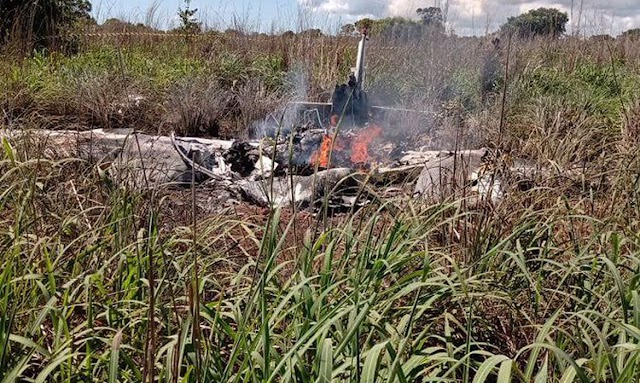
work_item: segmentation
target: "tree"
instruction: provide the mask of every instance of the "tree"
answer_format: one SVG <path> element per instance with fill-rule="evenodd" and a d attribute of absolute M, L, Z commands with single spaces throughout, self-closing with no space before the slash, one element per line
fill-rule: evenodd
<path fill-rule="evenodd" d="M 310 38 L 317 38 L 323 36 L 323 34 L 321 30 L 316 28 L 314 29 L 307 29 L 300 32 L 299 33 L 300 36 Z"/>
<path fill-rule="evenodd" d="M 566 30 L 566 25 L 568 21 L 568 16 L 566 12 L 562 12 L 554 8 L 539 8 L 520 15 L 508 18 L 507 22 L 501 26 L 501 31 L 507 33 L 512 33 L 521 38 L 526 39 L 531 39 L 537 37 L 544 37 L 559 38 Z"/>
<path fill-rule="evenodd" d="M 357 35 L 366 30 L 369 35 L 389 39 L 405 41 L 410 41 L 420 36 L 422 28 L 421 24 L 412 20 L 399 17 L 390 17 L 374 20 L 366 18 L 359 20 L 350 27 L 350 23 L 342 27 L 343 35 Z"/>
<path fill-rule="evenodd" d="M 361 33 L 370 32 L 375 22 L 375 21 L 369 18 L 364 18 L 354 23 L 357 32 Z"/>
<path fill-rule="evenodd" d="M 84 23 L 96 23 L 89 15 L 91 8 L 91 3 L 87 0 L 1 0 L 0 5 L 0 46 L 10 43 L 17 44 L 23 53 L 31 52 L 35 49 L 43 49 L 68 48 L 78 42 L 69 35 L 77 28 Z"/>
<path fill-rule="evenodd" d="M 421 21 L 417 21 L 401 17 L 390 17 L 373 20 L 368 18 L 364 18 L 354 23 L 352 28 L 350 24 L 343 26 L 342 31 L 342 35 L 348 35 L 352 33 L 354 29 L 361 33 L 366 30 L 371 36 L 380 37 L 397 41 L 402 41 L 407 42 L 419 39 L 423 32 L 434 33 L 432 32 L 444 33 L 444 24 L 442 11 L 437 7 L 431 7 L 417 10 L 418 15 L 420 15 Z"/>
<path fill-rule="evenodd" d="M 610 42 L 616 39 L 613 38 L 613 37 L 607 34 L 602 34 L 598 35 L 594 35 L 589 38 L 589 40 L 599 42 Z"/>
<path fill-rule="evenodd" d="M 179 8 L 178 11 L 178 16 L 180 20 L 180 25 L 177 29 L 181 32 L 190 33 L 200 33 L 202 30 L 200 21 L 199 23 L 195 16 L 198 10 L 197 8 L 191 10 L 191 0 L 184 0 L 185 5 L 185 9 Z"/>
<path fill-rule="evenodd" d="M 352 36 L 356 34 L 356 28 L 354 24 L 344 24 L 340 29 L 340 35 L 345 36 Z"/>
<path fill-rule="evenodd" d="M 426 8 L 417 8 L 416 12 L 422 20 L 423 25 L 427 31 L 444 32 L 444 19 L 442 10 L 438 7 L 430 7 Z"/>
<path fill-rule="evenodd" d="M 640 28 L 633 28 L 635 29 L 630 29 L 623 32 L 620 36 L 621 38 L 628 39 L 633 41 L 640 40 Z"/>

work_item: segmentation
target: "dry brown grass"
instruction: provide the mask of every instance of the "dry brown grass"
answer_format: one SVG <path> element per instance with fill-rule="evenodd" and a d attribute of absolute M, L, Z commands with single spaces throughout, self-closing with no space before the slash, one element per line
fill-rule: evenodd
<path fill-rule="evenodd" d="M 110 346 L 92 346 L 95 339 L 112 340 L 119 331 L 125 346 L 110 368 L 110 356 L 91 359 L 100 379 L 107 380 L 110 370 L 133 382 L 148 350 L 157 350 L 158 370 L 168 374 L 200 369 L 192 354 L 174 358 L 168 351 L 178 346 L 202 351 L 208 368 L 201 373 L 212 381 L 227 381 L 231 370 L 259 380 L 267 359 L 274 381 L 286 375 L 273 369 L 279 363 L 310 382 L 320 376 L 321 341 L 332 340 L 332 367 L 355 370 L 367 360 L 353 357 L 387 341 L 377 362 L 376 378 L 387 378 L 393 366 L 420 365 L 406 372 L 409 382 L 430 373 L 434 379 L 462 380 L 464 374 L 474 375 L 490 355 L 503 355 L 513 362 L 512 379 L 529 382 L 545 374 L 557 381 L 575 367 L 567 361 L 581 361 L 587 380 L 614 381 L 617 365 L 635 368 L 618 380 L 637 382 L 637 350 L 639 244 L 636 230 L 640 221 L 638 174 L 640 155 L 636 143 L 637 120 L 638 47 L 626 41 L 604 42 L 575 40 L 518 42 L 513 45 L 503 131 L 499 131 L 501 87 L 493 97 L 483 98 L 480 75 L 484 56 L 494 53 L 487 39 L 447 39 L 394 48 L 392 56 L 372 41 L 370 71 L 372 94 L 390 103 L 431 110 L 434 116 L 422 132 L 426 142 L 454 146 L 490 145 L 508 164 L 523 158 L 539 170 L 523 188 L 510 184 L 505 199 L 466 210 L 463 203 L 427 205 L 417 200 L 384 207 L 374 204 L 354 214 L 322 218 L 309 212 L 271 211 L 241 204 L 220 212 L 213 192 L 179 190 L 141 193 L 112 186 L 89 164 L 77 162 L 28 161 L 42 149 L 31 146 L 4 148 L 0 169 L 0 250 L 5 256 L 0 273 L 0 304 L 18 319 L 7 331 L 63 354 L 72 341 L 79 355 L 108 355 Z M 258 37 L 217 35 L 190 41 L 123 36 L 113 52 L 123 54 L 103 77 L 95 74 L 65 84 L 62 99 L 51 98 L 53 86 L 39 79 L 60 79 L 54 75 L 78 62 L 24 64 L 25 83 L 3 98 L 4 124 L 34 129 L 49 125 L 65 114 L 84 124 L 114 127 L 137 124 L 155 132 L 159 122 L 188 134 L 246 135 L 247 124 L 280 104 L 291 91 L 255 78 L 255 65 L 265 54 L 281 58 L 284 72 L 301 64 L 311 99 L 318 98 L 346 73 L 353 60 L 353 40 L 327 37 Z M 5 365 L 13 368 L 23 354 L 30 365 L 23 377 L 31 378 L 57 359 L 12 339 Z M 163 68 L 167 71 L 195 62 L 189 70 L 174 77 L 144 77 L 140 68 L 152 68 L 172 50 L 186 59 Z M 135 90 L 149 101 L 132 120 L 118 119 L 114 105 Z M 71 380 L 89 371 L 84 363 L 51 370 L 52 380 Z M 157 325 L 157 348 L 145 340 L 150 316 Z M 30 312 L 43 314 L 45 335 L 30 330 L 38 318 Z M 355 377 L 336 372 L 335 380 L 353 381 Z M 102 39 L 84 53 L 109 45 Z M 503 66 L 508 52 L 500 50 L 499 61 Z M 109 54 L 89 64 L 110 62 Z M 55 322 L 65 330 L 53 337 Z M 68 318 L 79 328 L 64 328 Z M 226 132 L 210 130 L 227 123 Z M 201 286 L 200 295 L 191 293 L 194 285 Z M 47 302 L 58 295 L 67 301 Z"/>

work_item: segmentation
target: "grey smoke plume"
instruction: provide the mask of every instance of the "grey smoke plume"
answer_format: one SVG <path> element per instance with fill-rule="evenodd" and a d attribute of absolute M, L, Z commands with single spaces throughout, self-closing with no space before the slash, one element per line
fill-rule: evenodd
<path fill-rule="evenodd" d="M 282 105 L 281 110 L 275 111 L 269 115 L 263 120 L 254 123 L 253 130 L 257 138 L 270 137 L 275 137 L 276 135 L 285 136 L 292 129 L 297 117 L 297 111 L 295 107 L 291 105 Z M 308 81 L 306 72 L 302 66 L 297 66 L 288 72 L 285 84 L 289 91 L 289 97 L 287 97 L 287 102 L 300 102 L 308 100 Z"/>

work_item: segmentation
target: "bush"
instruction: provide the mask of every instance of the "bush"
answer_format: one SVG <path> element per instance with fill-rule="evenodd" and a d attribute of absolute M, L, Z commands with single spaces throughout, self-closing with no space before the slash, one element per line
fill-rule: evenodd
<path fill-rule="evenodd" d="M 82 23 L 93 22 L 89 15 L 91 8 L 90 2 L 86 0 L 8 0 L 0 3 L 0 44 L 17 44 L 22 53 L 30 53 L 33 49 L 40 50 L 45 48 L 52 49 L 62 48 L 67 49 L 72 48 L 78 43 L 66 34 L 72 32 Z"/>
<path fill-rule="evenodd" d="M 215 137 L 219 135 L 220 119 L 228 113 L 228 106 L 231 96 L 229 91 L 219 86 L 218 79 L 202 76 L 200 77 L 189 77 L 182 80 L 168 90 L 165 105 L 166 110 L 165 121 L 181 135 L 193 136 L 210 135 Z"/>
<path fill-rule="evenodd" d="M 529 39 L 537 37 L 545 37 L 558 38 L 566 31 L 566 24 L 569 20 L 566 12 L 562 12 L 554 8 L 538 8 L 521 15 L 508 18 L 507 22 L 501 26 L 501 31 L 505 33 L 514 33 L 519 37 L 525 39 Z"/>

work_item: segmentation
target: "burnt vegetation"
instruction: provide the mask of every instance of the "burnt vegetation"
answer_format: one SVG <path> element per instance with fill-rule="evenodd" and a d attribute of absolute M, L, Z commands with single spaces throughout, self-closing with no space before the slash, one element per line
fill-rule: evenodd
<path fill-rule="evenodd" d="M 224 32 L 203 29 L 188 1 L 181 9 L 182 26 L 171 33 L 114 19 L 97 26 L 88 16 L 88 2 L 70 1 L 4 1 L 0 3 L 0 334 L 0 381 L 68 382 L 73 381 L 135 382 L 423 382 L 432 381 L 491 382 L 637 382 L 640 378 L 640 157 L 638 137 L 640 130 L 640 49 L 637 28 L 613 37 L 582 38 L 565 35 L 566 16 L 556 10 L 538 10 L 512 18 L 494 36 L 462 38 L 446 30 L 446 22 L 437 8 L 418 9 L 417 19 L 364 20 L 331 37 L 317 30 L 265 35 L 235 29 Z M 429 112 L 429 118 L 393 117 L 376 127 L 380 138 L 441 150 L 488 148 L 486 166 L 497 175 L 525 160 L 536 176 L 505 190 L 497 200 L 471 205 L 466 194 L 435 203 L 410 197 L 389 198 L 383 189 L 357 189 L 372 202 L 348 213 L 330 214 L 326 205 L 310 211 L 291 207 L 271 209 L 234 201 L 219 208 L 220 194 L 208 186 L 136 190 L 115 184 L 99 162 L 53 157 L 29 135 L 46 128 L 75 130 L 132 128 L 146 133 L 241 139 L 256 135 L 256 124 L 273 114 L 278 122 L 287 120 L 280 112 L 289 101 L 328 101 L 334 93 L 338 105 L 384 105 Z M 355 61 L 359 28 L 371 31 L 367 54 L 366 99 L 352 99 L 350 84 L 342 85 Z M 234 151 L 243 159 L 257 148 L 236 142 Z M 253 162 L 236 170 L 249 175 Z M 363 168 L 364 177 L 375 177 L 375 171 Z"/>

